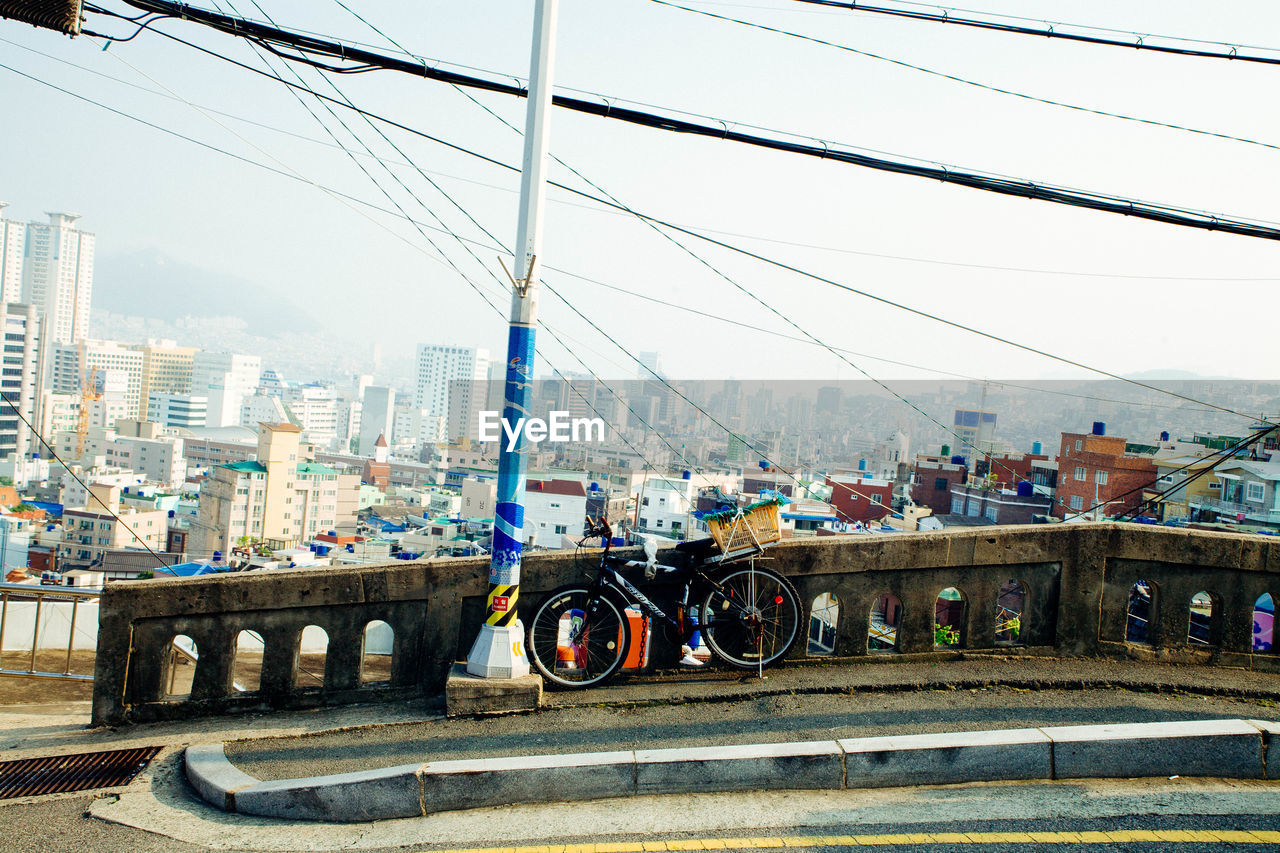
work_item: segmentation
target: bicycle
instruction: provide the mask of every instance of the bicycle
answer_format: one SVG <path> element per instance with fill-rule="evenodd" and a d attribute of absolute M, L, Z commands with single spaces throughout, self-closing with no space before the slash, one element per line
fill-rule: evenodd
<path fill-rule="evenodd" d="M 685 645 L 698 630 L 712 652 L 729 665 L 746 670 L 769 666 L 784 657 L 796 641 L 801 631 L 801 610 L 798 593 L 788 580 L 772 570 L 744 564 L 716 562 L 710 554 L 710 539 L 676 545 L 677 549 L 690 555 L 690 565 L 682 568 L 655 563 L 656 545 L 646 543 L 647 561 L 624 559 L 611 555 L 612 529 L 606 519 L 597 523 L 588 518 L 583 541 L 602 535 L 605 542 L 594 581 L 563 586 L 548 594 L 533 612 L 529 625 L 526 647 L 530 660 L 551 688 L 583 688 L 603 684 L 617 674 L 626 659 L 633 638 L 625 610 L 636 607 L 670 631 L 671 639 Z M 678 593 L 667 606 L 673 615 L 658 606 L 622 575 L 620 569 L 642 567 L 649 582 L 658 578 L 678 584 Z M 691 593 L 702 601 L 692 614 L 689 605 Z"/>

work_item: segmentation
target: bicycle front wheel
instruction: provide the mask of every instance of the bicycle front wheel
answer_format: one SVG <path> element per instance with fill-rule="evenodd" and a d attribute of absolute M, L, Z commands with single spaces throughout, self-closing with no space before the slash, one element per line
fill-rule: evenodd
<path fill-rule="evenodd" d="M 552 688 L 583 688 L 604 683 L 618 672 L 624 660 L 629 641 L 629 627 L 621 608 L 611 599 L 594 590 L 579 586 L 568 586 L 552 591 L 535 610 L 528 629 L 527 648 L 531 662 Z"/>
<path fill-rule="evenodd" d="M 718 588 L 711 589 L 702 604 L 699 628 L 712 651 L 734 667 L 750 669 L 769 665 L 784 657 L 799 636 L 801 617 L 798 594 L 790 582 L 772 570 L 749 567 L 729 571 L 715 579 Z"/>

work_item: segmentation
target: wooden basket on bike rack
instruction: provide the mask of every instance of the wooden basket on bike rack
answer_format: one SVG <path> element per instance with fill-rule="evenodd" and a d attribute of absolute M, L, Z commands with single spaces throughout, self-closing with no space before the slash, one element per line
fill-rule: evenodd
<path fill-rule="evenodd" d="M 772 499 L 753 504 L 736 511 L 720 513 L 705 518 L 710 533 L 722 552 L 721 560 L 761 551 L 765 545 L 781 541 L 780 501 Z"/>

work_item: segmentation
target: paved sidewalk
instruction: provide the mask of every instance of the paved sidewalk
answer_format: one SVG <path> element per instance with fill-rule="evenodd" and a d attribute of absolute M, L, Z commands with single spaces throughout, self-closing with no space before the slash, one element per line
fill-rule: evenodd
<path fill-rule="evenodd" d="M 308 735 L 227 740 L 226 753 L 233 765 L 258 779 L 273 780 L 345 773 L 423 761 L 773 742 L 1097 723 L 1120 723 L 1211 718 L 1280 719 L 1280 675 L 1232 669 L 1089 659 L 983 658 L 956 661 L 882 664 L 840 663 L 780 667 L 766 672 L 765 680 L 725 670 L 676 671 L 651 677 L 624 679 L 600 689 L 546 693 L 547 706 L 538 713 L 482 718 L 401 720 Z"/>

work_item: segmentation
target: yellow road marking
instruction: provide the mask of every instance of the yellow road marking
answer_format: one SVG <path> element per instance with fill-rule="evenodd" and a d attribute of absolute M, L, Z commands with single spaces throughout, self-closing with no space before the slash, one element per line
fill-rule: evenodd
<path fill-rule="evenodd" d="M 688 851 L 750 849 L 806 849 L 846 846 L 893 847 L 908 844 L 1069 844 L 1155 842 L 1193 844 L 1220 843 L 1245 843 L 1255 845 L 1280 846 L 1280 831 L 1262 830 L 1243 831 L 1233 830 L 1169 829 L 1163 830 L 1069 831 L 1050 832 L 896 833 L 831 836 L 748 837 L 660 840 L 640 842 L 621 842 L 556 846 L 530 846 L 437 850 L 432 853 L 665 853 L 669 851 Z"/>

